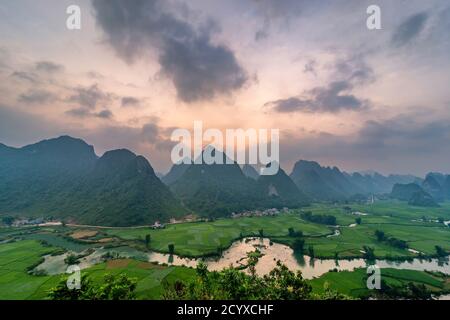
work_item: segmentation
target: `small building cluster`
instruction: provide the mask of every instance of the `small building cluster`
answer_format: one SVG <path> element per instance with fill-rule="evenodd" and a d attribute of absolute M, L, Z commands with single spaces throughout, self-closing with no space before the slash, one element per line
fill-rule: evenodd
<path fill-rule="evenodd" d="M 246 211 L 238 213 L 233 212 L 231 215 L 232 218 L 249 217 L 275 216 L 281 213 L 286 213 L 290 210 L 288 208 L 284 207 L 284 208 L 280 210 L 276 208 L 272 208 L 263 210 L 256 210 Z"/>
<path fill-rule="evenodd" d="M 165 228 L 165 224 L 162 224 L 158 221 L 156 221 L 153 225 L 149 226 L 153 229 L 163 229 Z"/>
<path fill-rule="evenodd" d="M 34 226 L 39 226 L 43 227 L 48 226 L 58 226 L 64 224 L 60 221 L 56 221 L 51 219 L 39 218 L 11 218 L 11 221 L 7 223 L 3 222 L 3 223 L 13 227 Z"/>
<path fill-rule="evenodd" d="M 32 225 L 39 225 L 44 223 L 46 221 L 42 218 L 38 218 L 34 219 L 17 219 L 13 222 L 12 226 L 16 227 Z"/>

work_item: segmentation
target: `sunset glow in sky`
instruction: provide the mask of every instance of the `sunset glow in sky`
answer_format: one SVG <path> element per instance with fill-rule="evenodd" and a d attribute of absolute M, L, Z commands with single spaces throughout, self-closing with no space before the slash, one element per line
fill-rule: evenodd
<path fill-rule="evenodd" d="M 171 133 L 174 128 L 192 128 L 194 120 L 201 120 L 207 128 L 280 128 L 282 167 L 289 171 L 298 159 L 316 160 L 325 165 L 335 165 L 349 172 L 372 169 L 385 173 L 409 173 L 422 175 L 429 171 L 450 172 L 450 3 L 446 0 L 389 1 L 331 0 L 318 1 L 296 0 L 140 0 L 132 1 L 110 0 L 18 0 L 0 2 L 0 144 L 19 146 L 66 134 L 83 139 L 94 146 L 98 156 L 110 149 L 127 148 L 148 158 L 155 170 L 165 172 L 170 168 Z M 382 30 L 367 30 L 367 8 L 371 4 L 380 5 L 382 12 Z M 73 3 L 81 7 L 82 30 L 68 30 L 66 8 Z"/>

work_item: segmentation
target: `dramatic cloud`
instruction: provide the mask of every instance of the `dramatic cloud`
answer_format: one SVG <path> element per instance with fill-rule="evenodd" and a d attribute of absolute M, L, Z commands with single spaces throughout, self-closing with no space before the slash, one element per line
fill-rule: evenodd
<path fill-rule="evenodd" d="M 142 128 L 141 136 L 144 141 L 152 145 L 159 150 L 163 150 L 167 152 L 171 152 L 170 151 L 176 143 L 170 139 L 172 133 L 175 128 L 166 128 L 159 126 L 156 120 L 145 124 Z"/>
<path fill-rule="evenodd" d="M 450 148 L 448 144 L 450 137 L 450 123 L 448 119 L 420 121 L 417 114 L 397 116 L 390 119 L 376 121 L 372 120 L 366 121 L 360 130 L 351 136 L 331 134 L 324 132 L 295 132 L 291 134 L 284 134 L 281 143 L 281 158 L 286 163 L 292 164 L 300 158 L 319 161 L 331 165 L 337 165 L 347 170 L 361 170 L 370 169 L 379 170 L 386 173 L 413 173 L 423 175 L 427 172 L 438 169 L 446 172 L 450 172 L 450 163 L 443 166 L 441 160 L 450 157 Z"/>
<path fill-rule="evenodd" d="M 34 84 L 38 82 L 38 76 L 32 73 L 21 71 L 15 71 L 9 76 L 12 78 L 16 79 L 20 81 L 25 81 Z"/>
<path fill-rule="evenodd" d="M 362 54 L 357 54 L 337 59 L 332 67 L 334 70 L 333 78 L 342 79 L 349 82 L 355 86 L 359 86 L 371 83 L 375 81 L 376 79 L 373 69 L 367 64 Z"/>
<path fill-rule="evenodd" d="M 341 80 L 332 81 L 328 85 L 303 92 L 301 95 L 273 101 L 266 103 L 265 106 L 270 108 L 276 112 L 283 113 L 299 112 L 320 113 L 328 112 L 329 113 L 336 113 L 344 110 L 351 111 L 358 111 L 366 109 L 370 106 L 370 102 L 366 99 L 361 99 L 350 93 L 355 86 L 360 86 L 374 81 L 375 77 L 372 69 L 366 64 L 361 56 L 351 56 L 353 57 L 340 58 L 336 60 L 332 67 L 332 78 Z M 312 60 L 305 66 L 305 70 L 315 73 L 316 67 L 316 62 Z"/>
<path fill-rule="evenodd" d="M 117 54 L 128 62 L 147 57 L 149 52 L 158 51 L 162 74 L 171 79 L 177 91 L 179 99 L 186 102 L 192 102 L 211 99 L 220 94 L 229 94 L 243 86 L 247 79 L 246 73 L 239 64 L 234 54 L 227 46 L 213 43 L 211 37 L 213 32 L 217 30 L 217 26 L 209 21 L 197 28 L 191 23 L 180 18 L 174 7 L 170 7 L 168 2 L 157 0 L 146 1 L 142 0 L 131 1 L 109 0 L 93 0 L 93 5 L 98 25 L 102 28 L 110 45 L 114 48 Z"/>
<path fill-rule="evenodd" d="M 368 101 L 360 99 L 351 94 L 346 93 L 354 87 L 348 82 L 342 81 L 332 83 L 326 87 L 317 87 L 305 93 L 305 96 L 278 100 L 267 103 L 266 106 L 272 107 L 275 112 L 286 113 L 299 111 L 304 112 L 328 112 L 333 113 L 345 110 L 351 110 L 355 111 L 367 108 L 369 104 Z"/>
<path fill-rule="evenodd" d="M 113 118 L 113 114 L 110 110 L 106 110 L 106 109 L 99 112 L 93 112 L 87 108 L 86 108 L 80 107 L 82 108 L 76 108 L 66 111 L 66 114 L 77 118 L 92 118 L 111 119 Z"/>
<path fill-rule="evenodd" d="M 391 41 L 394 46 L 397 47 L 403 46 L 409 43 L 417 37 L 421 33 L 424 28 L 429 17 L 428 13 L 422 12 L 411 16 L 398 26 L 393 35 Z"/>
<path fill-rule="evenodd" d="M 113 98 L 111 93 L 104 92 L 99 88 L 97 84 L 95 84 L 89 87 L 80 87 L 74 88 L 74 94 L 70 96 L 67 100 L 67 102 L 80 104 L 79 105 L 83 108 L 95 109 L 99 103 L 108 104 Z"/>
<path fill-rule="evenodd" d="M 109 110 L 103 110 L 99 112 L 95 115 L 98 117 L 104 119 L 109 119 L 113 118 L 113 113 Z"/>
<path fill-rule="evenodd" d="M 268 38 L 275 27 L 281 27 L 276 30 L 289 30 L 291 22 L 301 16 L 301 15 L 306 16 L 312 12 L 322 7 L 333 7 L 337 1 L 321 0 L 322 1 L 299 0 L 252 0 L 250 3 L 256 8 L 256 12 L 258 16 L 262 17 L 262 25 L 255 31 L 255 40 L 258 41 Z"/>
<path fill-rule="evenodd" d="M 54 63 L 50 61 L 40 61 L 36 63 L 35 68 L 37 71 L 41 71 L 49 73 L 53 73 L 60 72 L 64 70 L 64 68 L 62 65 Z"/>
<path fill-rule="evenodd" d="M 133 106 L 131 107 L 138 106 L 139 106 L 140 102 L 140 100 L 134 97 L 126 96 L 128 97 L 123 97 L 121 100 L 121 105 L 122 107 L 126 107 Z"/>
<path fill-rule="evenodd" d="M 48 91 L 44 90 L 37 90 L 33 89 L 23 94 L 22 94 L 18 97 L 18 101 L 29 104 L 43 104 L 47 103 L 54 102 L 57 98 L 54 94 Z"/>

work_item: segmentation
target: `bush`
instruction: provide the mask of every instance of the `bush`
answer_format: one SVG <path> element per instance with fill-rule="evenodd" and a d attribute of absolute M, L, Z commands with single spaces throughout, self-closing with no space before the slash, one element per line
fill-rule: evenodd
<path fill-rule="evenodd" d="M 197 265 L 195 278 L 186 282 L 178 280 L 170 284 L 167 281 L 163 283 L 164 289 L 162 297 L 167 300 L 275 300 L 308 300 L 312 299 L 335 300 L 350 299 L 349 297 L 339 293 L 326 286 L 323 294 L 313 294 L 312 289 L 308 282 L 304 280 L 300 271 L 295 273 L 291 271 L 278 260 L 277 265 L 269 274 L 262 277 L 255 275 L 248 275 L 239 271 L 235 268 L 228 268 L 221 271 L 208 272 L 206 265 L 201 262 Z"/>
<path fill-rule="evenodd" d="M 133 278 L 129 278 L 125 274 L 113 275 L 109 274 L 105 275 L 101 284 L 97 284 L 90 280 L 86 275 L 81 278 L 80 289 L 68 289 L 67 282 L 68 277 L 66 276 L 62 278 L 58 285 L 50 290 L 49 297 L 53 300 L 131 300 L 135 299 L 135 291 L 137 284 L 137 280 Z"/>

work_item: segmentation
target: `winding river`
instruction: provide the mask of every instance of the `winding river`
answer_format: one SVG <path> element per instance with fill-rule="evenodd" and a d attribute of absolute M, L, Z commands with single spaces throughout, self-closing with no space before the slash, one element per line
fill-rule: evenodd
<path fill-rule="evenodd" d="M 230 266 L 239 267 L 246 265 L 247 253 L 258 249 L 263 255 L 256 265 L 256 274 L 261 275 L 269 273 L 276 265 L 278 260 L 294 271 L 300 270 L 304 278 L 309 279 L 320 276 L 334 269 L 341 271 L 345 270 L 350 271 L 368 266 L 364 259 L 343 260 L 323 259 L 312 259 L 307 256 L 296 257 L 292 249 L 284 244 L 272 243 L 269 239 L 253 238 L 246 238 L 233 243 L 231 247 L 224 252 L 220 258 L 215 259 L 209 258 L 203 260 L 211 271 L 218 271 Z M 102 261 L 102 256 L 107 252 L 114 252 L 124 258 L 134 258 L 151 262 L 164 263 L 177 266 L 195 267 L 201 259 L 190 259 L 177 256 L 153 252 L 147 253 L 127 247 L 120 247 L 112 249 L 97 248 L 93 253 L 81 259 L 79 265 L 81 269 L 87 268 Z M 422 271 L 438 271 L 450 275 L 450 256 L 442 260 L 435 259 L 427 260 L 415 259 L 409 262 L 395 262 L 384 260 L 377 260 L 376 265 L 382 268 L 408 269 Z M 58 256 L 45 256 L 44 262 L 38 266 L 35 270 L 44 270 L 49 274 L 56 274 L 65 273 L 67 266 L 64 261 L 68 253 Z"/>

